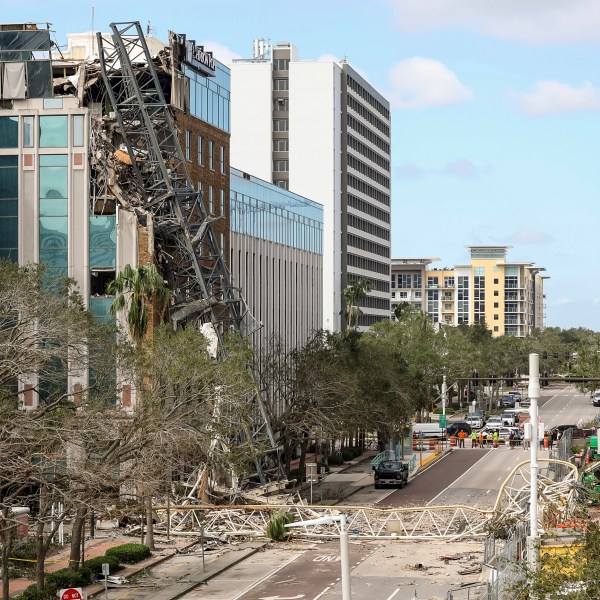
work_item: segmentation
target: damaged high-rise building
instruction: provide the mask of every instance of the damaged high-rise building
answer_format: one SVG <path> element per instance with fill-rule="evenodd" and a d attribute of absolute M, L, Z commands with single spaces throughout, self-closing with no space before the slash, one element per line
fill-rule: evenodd
<path fill-rule="evenodd" d="M 144 36 L 136 23 L 105 35 L 72 34 L 65 53 L 51 52 L 50 30 L 31 24 L 0 26 L 0 255 L 21 263 L 42 262 L 52 271 L 75 278 L 91 311 L 98 319 L 108 319 L 113 298 L 107 294 L 107 286 L 124 266 L 157 263 L 176 296 L 170 316 L 175 325 L 188 322 L 219 335 L 231 326 L 263 343 L 274 334 L 299 345 L 322 323 L 323 212 L 321 205 L 234 170 L 233 177 L 229 159 L 230 121 L 230 70 L 184 34 L 171 34 L 168 45 Z M 23 405 L 34 408 L 39 401 L 34 385 L 23 384 Z M 135 390 L 124 385 L 120 400 L 125 408 L 135 405 Z M 85 373 L 67 382 L 71 389 L 86 388 Z M 238 279 L 230 279 L 230 267 Z"/>

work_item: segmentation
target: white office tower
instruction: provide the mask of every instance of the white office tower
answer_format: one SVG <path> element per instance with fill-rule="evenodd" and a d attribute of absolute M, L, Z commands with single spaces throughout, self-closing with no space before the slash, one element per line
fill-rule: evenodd
<path fill-rule="evenodd" d="M 324 205 L 323 290 L 323 327 L 334 332 L 342 329 L 343 291 L 345 286 L 360 278 L 369 279 L 373 291 L 362 301 L 359 328 L 363 329 L 380 320 L 390 318 L 390 121 L 389 102 L 346 62 L 299 60 L 297 48 L 284 41 L 273 46 L 271 52 L 252 59 L 234 61 L 231 72 L 231 165 Z"/>

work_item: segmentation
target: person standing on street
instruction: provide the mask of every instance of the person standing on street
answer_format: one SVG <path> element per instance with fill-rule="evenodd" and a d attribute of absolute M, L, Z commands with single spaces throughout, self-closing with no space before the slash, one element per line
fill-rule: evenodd
<path fill-rule="evenodd" d="M 475 448 L 477 447 L 477 435 L 476 431 L 473 430 L 471 436 L 472 446 L 470 447 Z"/>
<path fill-rule="evenodd" d="M 460 448 L 464 448 L 465 446 L 465 439 L 466 435 L 465 431 L 461 429 L 458 435 L 459 439 L 459 446 Z"/>
<path fill-rule="evenodd" d="M 498 448 L 499 438 L 499 433 L 497 429 L 495 429 L 493 435 L 493 446 L 494 448 Z"/>

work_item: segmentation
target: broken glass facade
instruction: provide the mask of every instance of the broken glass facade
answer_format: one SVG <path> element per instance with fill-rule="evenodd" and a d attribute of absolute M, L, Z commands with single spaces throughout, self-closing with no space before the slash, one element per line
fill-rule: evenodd
<path fill-rule="evenodd" d="M 21 30 L 7 30 L 0 31 L 0 99 L 10 100 L 17 99 L 51 97 L 53 93 L 52 76 L 52 70 L 50 58 L 50 30 L 29 29 L 34 26 L 25 24 Z"/>

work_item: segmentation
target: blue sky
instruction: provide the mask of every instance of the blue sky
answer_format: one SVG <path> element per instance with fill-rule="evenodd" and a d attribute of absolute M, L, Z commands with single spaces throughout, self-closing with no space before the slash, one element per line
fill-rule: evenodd
<path fill-rule="evenodd" d="M 599 226 L 600 154 L 600 2 L 593 0 L 325 0 L 247 2 L 239 0 L 158 2 L 73 2 L 30 0 L 0 0 L 1 22 L 52 22 L 58 44 L 66 43 L 66 33 L 91 30 L 94 5 L 94 29 L 108 31 L 109 22 L 138 20 L 145 26 L 149 21 L 157 37 L 166 41 L 169 28 L 205 44 L 222 61 L 251 54 L 252 40 L 259 37 L 296 44 L 303 58 L 344 57 L 392 101 L 393 205 L 393 257 L 440 257 L 438 268 L 468 261 L 467 244 L 510 244 L 509 261 L 532 261 L 547 268 L 547 326 L 600 328 Z"/>

